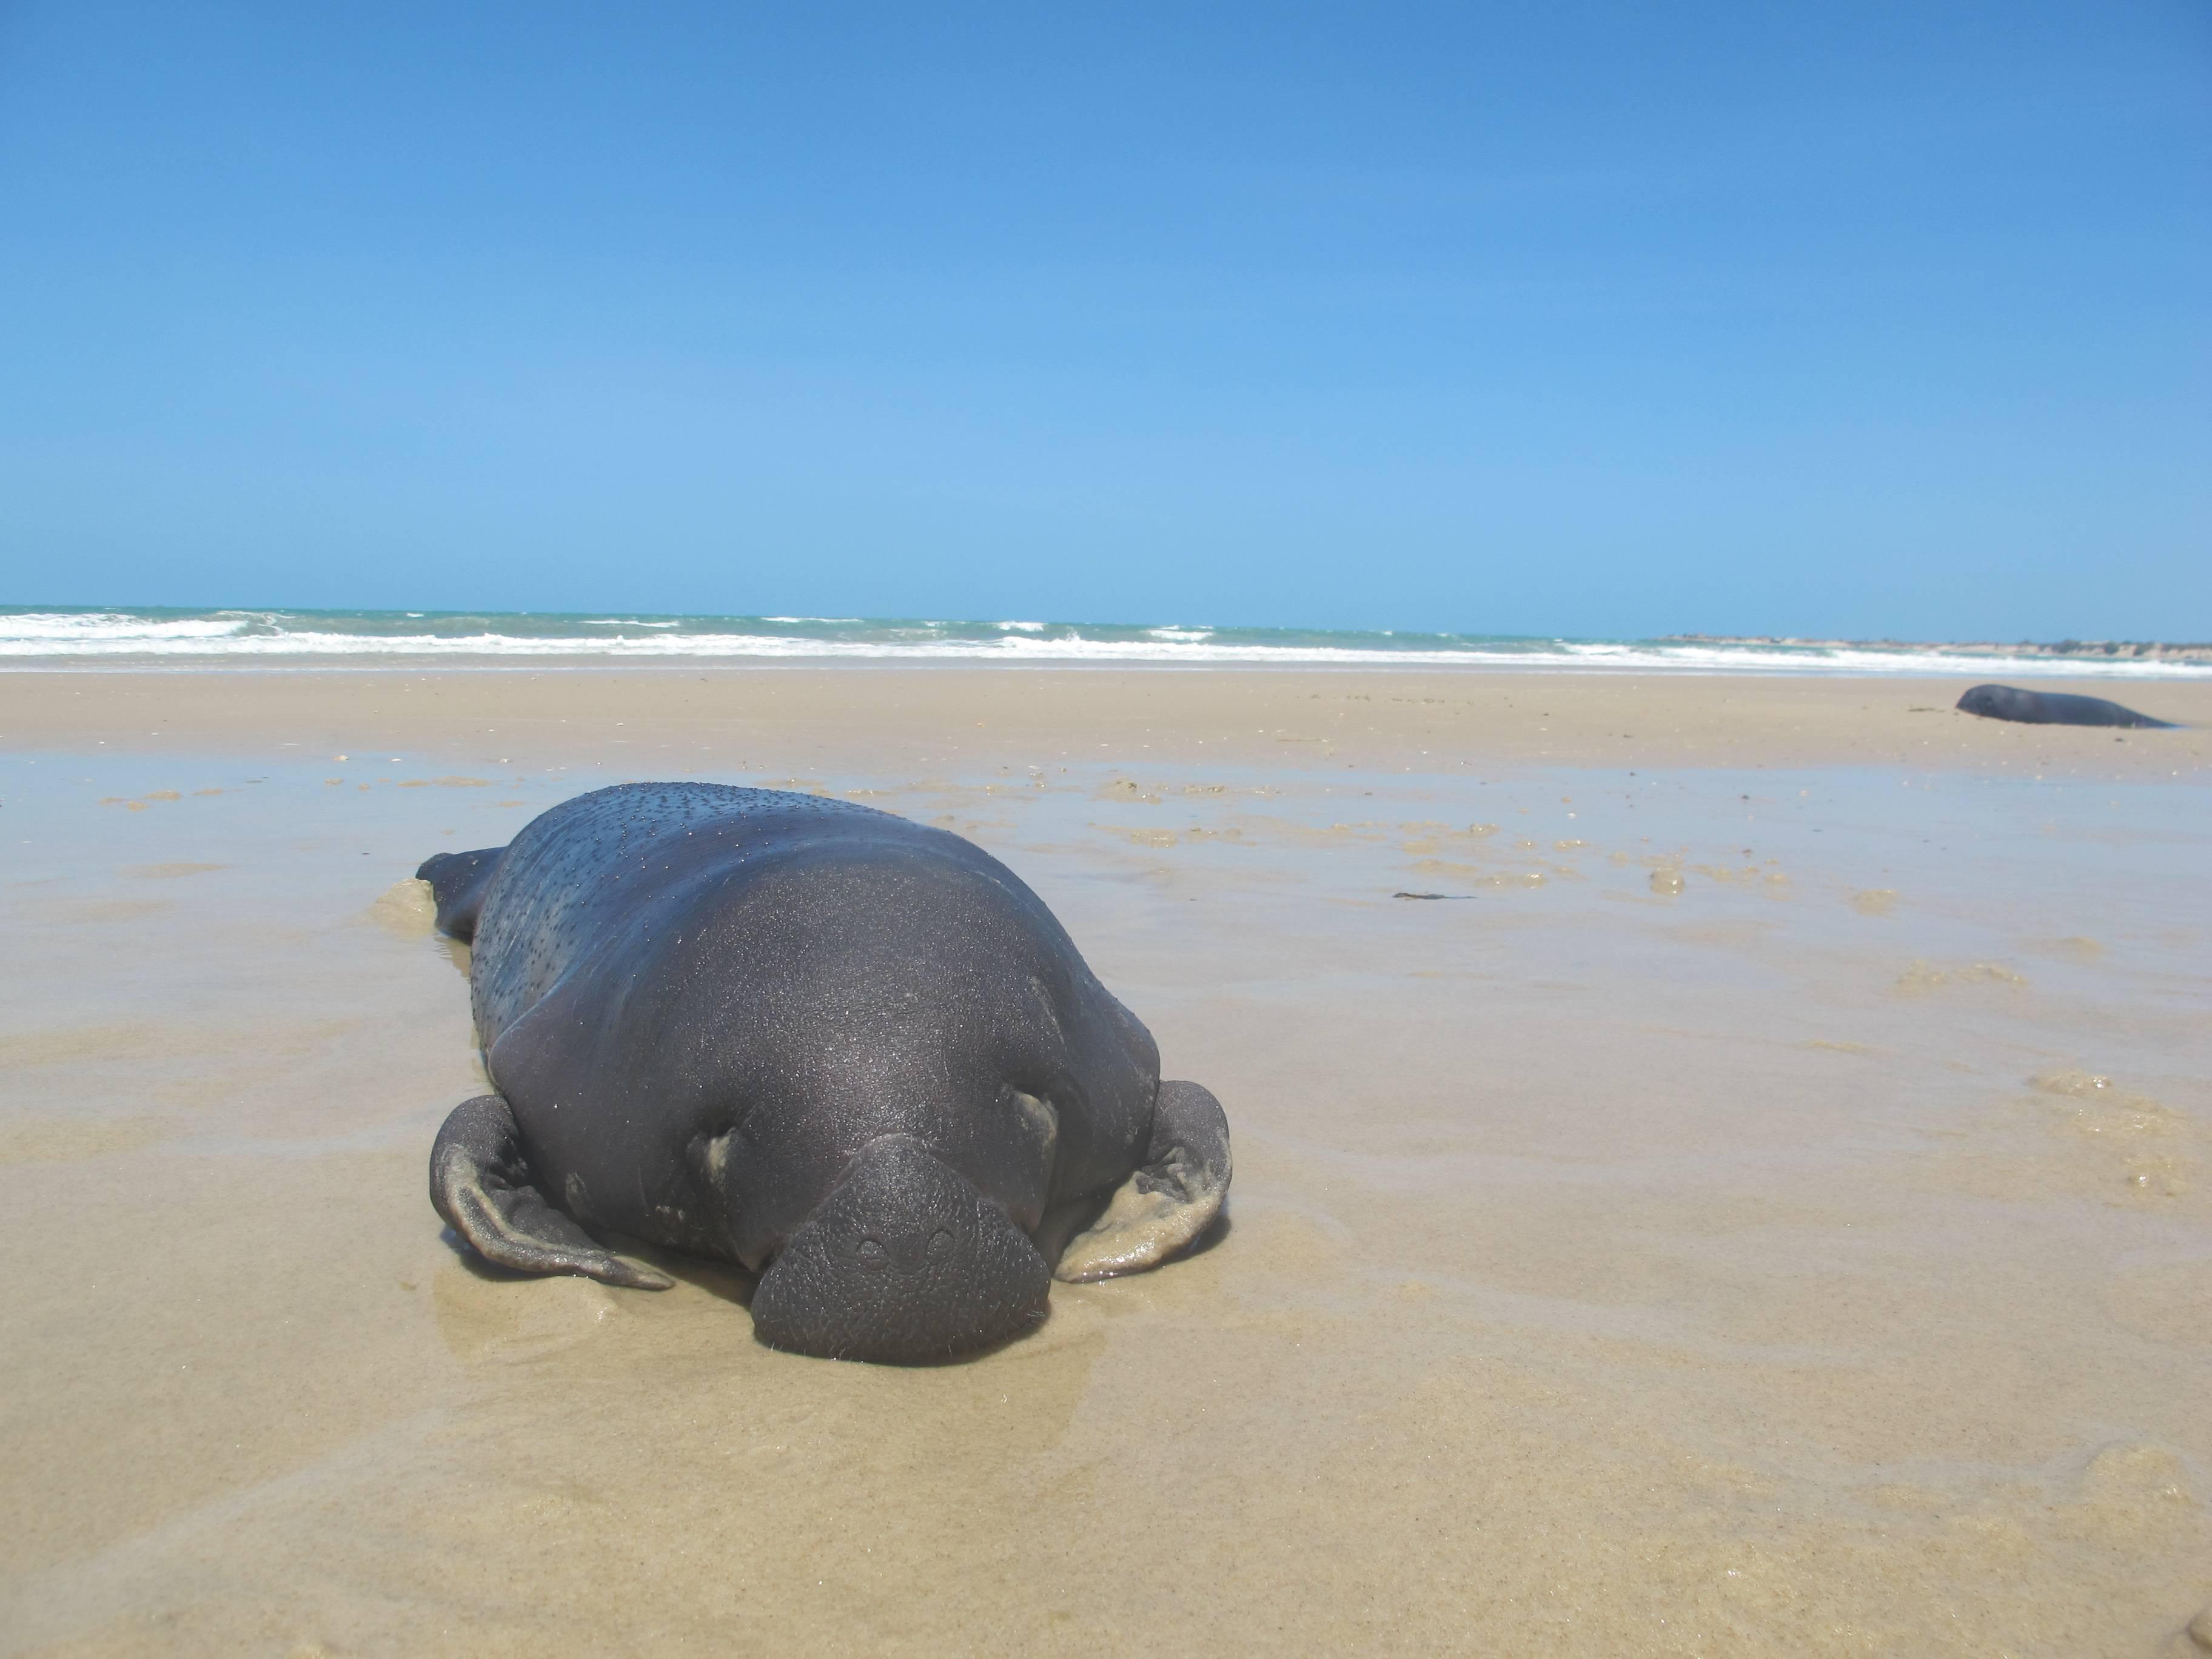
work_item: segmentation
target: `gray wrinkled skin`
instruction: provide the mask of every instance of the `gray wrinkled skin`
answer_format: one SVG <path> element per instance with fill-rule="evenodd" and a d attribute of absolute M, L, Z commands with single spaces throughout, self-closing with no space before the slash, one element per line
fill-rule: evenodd
<path fill-rule="evenodd" d="M 446 931 L 472 941 L 471 1004 L 495 1094 L 457 1108 L 432 1154 L 433 1201 L 458 1232 L 492 1261 L 527 1272 L 576 1273 L 647 1288 L 668 1281 L 604 1249 L 586 1229 L 607 1230 L 762 1273 L 752 1304 L 757 1332 L 772 1345 L 838 1357 L 910 1361 L 945 1357 L 1014 1335 L 1043 1318 L 1052 1266 L 1071 1233 L 1076 1278 L 1149 1267 L 1181 1249 L 1218 1211 L 1229 1179 L 1226 1129 L 1212 1097 L 1193 1084 L 1161 1088 L 1154 1041 L 1097 981 L 1046 906 L 1003 865 L 962 838 L 857 805 L 792 793 L 693 782 L 605 788 L 551 809 L 503 849 L 438 856 L 423 865 Z"/>
<path fill-rule="evenodd" d="M 1962 711 L 1988 718 L 2022 723 L 2139 728 L 2172 728 L 2172 723 L 2144 715 L 2111 701 L 2071 694 L 2040 693 L 1991 684 L 1973 687 L 1960 696 L 1956 707 Z"/>

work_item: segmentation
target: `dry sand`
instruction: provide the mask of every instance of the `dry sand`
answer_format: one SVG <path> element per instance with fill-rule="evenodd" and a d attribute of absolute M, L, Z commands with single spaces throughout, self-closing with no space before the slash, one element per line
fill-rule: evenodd
<path fill-rule="evenodd" d="M 2211 1647 L 2212 1439 L 2212 687 L 2151 681 L 2112 694 L 2199 729 L 2123 733 L 2011 728 L 1950 713 L 1959 683 L 1447 674 L 792 670 L 0 674 L 0 1236 L 13 1270 L 0 1360 L 0 1653 L 1220 1652 L 2183 1655 Z M 429 851 L 494 844 L 566 794 L 623 777 L 690 775 L 839 791 L 972 835 L 1036 886 L 1165 1054 L 1225 1101 L 1238 1152 L 1232 1227 L 1210 1251 L 1147 1277 L 1055 1291 L 1041 1333 L 970 1364 L 909 1371 L 809 1361 L 757 1346 L 733 1278 L 695 1267 L 663 1296 L 482 1273 L 446 1243 L 423 1192 L 426 1149 L 443 1112 L 477 1087 L 461 951 L 434 939 L 403 878 Z"/>
<path fill-rule="evenodd" d="M 2016 680 L 2030 690 L 2103 693 L 2190 728 L 2160 733 L 2012 726 L 1956 713 L 1962 681 L 1435 672 L 980 668 L 685 668 L 662 669 L 0 672 L 0 750 L 190 748 L 252 754 L 398 753 L 421 763 L 626 766 L 654 760 L 683 766 L 767 769 L 1174 761 L 1302 768 L 1340 755 L 1339 764 L 1427 771 L 1510 763 L 1632 767 L 1902 764 L 2029 775 L 2043 771 L 2138 778 L 2212 764 L 2212 681 Z"/>

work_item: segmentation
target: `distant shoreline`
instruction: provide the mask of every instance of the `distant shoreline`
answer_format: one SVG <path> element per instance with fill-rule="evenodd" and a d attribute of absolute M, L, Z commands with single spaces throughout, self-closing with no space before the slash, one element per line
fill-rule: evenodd
<path fill-rule="evenodd" d="M 1931 653 L 2097 661 L 2160 661 L 2212 664 L 2212 642 L 2124 641 L 2065 640 L 2054 642 L 1918 641 L 1885 638 L 1873 640 L 1771 635 L 1723 635 L 1687 633 L 1666 635 L 1665 640 L 1688 644 L 1747 647 L 1793 647 L 1812 649 Z"/>

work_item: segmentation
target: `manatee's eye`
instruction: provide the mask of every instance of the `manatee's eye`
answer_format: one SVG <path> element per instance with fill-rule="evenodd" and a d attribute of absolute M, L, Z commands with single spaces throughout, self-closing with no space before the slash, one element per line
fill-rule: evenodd
<path fill-rule="evenodd" d="M 862 1239 L 858 1249 L 859 1262 L 862 1267 L 872 1269 L 883 1267 L 886 1260 L 885 1248 L 880 1241 L 872 1237 Z"/>
<path fill-rule="evenodd" d="M 949 1231 L 940 1228 L 933 1232 L 927 1247 L 928 1255 L 934 1260 L 941 1260 L 950 1253 L 954 1243 L 952 1236 Z"/>

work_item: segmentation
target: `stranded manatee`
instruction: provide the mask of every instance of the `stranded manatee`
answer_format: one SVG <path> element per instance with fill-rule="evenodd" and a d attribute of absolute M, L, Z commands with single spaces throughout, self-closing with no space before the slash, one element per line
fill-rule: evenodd
<path fill-rule="evenodd" d="M 447 933 L 472 942 L 472 1012 L 495 1093 L 465 1102 L 447 1118 L 431 1153 L 432 1202 L 457 1233 L 489 1261 L 525 1273 L 584 1274 L 615 1285 L 660 1289 L 671 1281 L 596 1243 L 586 1224 L 758 1272 L 751 1307 L 757 1334 L 773 1346 L 819 1355 L 901 1362 L 941 1358 L 1016 1334 L 1044 1317 L 1049 1279 L 1088 1279 L 1155 1267 L 1186 1249 L 1218 1213 L 1231 1175 L 1226 1124 L 1215 1097 L 1194 1083 L 1161 1081 L 1153 1038 L 1096 978 L 1044 903 L 1000 862 L 963 838 L 864 806 L 789 793 L 697 783 L 638 783 L 597 791 L 547 811 L 505 848 L 435 856 L 421 866 Z"/>
<path fill-rule="evenodd" d="M 1984 717 L 2021 723 L 2168 729 L 2173 723 L 2146 716 L 2110 701 L 2076 695 L 2041 693 L 1993 684 L 1977 685 L 1962 695 L 1956 706 L 1959 709 Z"/>

